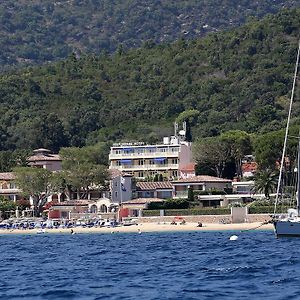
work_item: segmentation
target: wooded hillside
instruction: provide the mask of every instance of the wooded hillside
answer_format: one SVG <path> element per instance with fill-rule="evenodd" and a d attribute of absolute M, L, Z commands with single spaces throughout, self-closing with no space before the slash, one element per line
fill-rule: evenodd
<path fill-rule="evenodd" d="M 0 2 L 0 66 L 1 70 L 31 64 L 40 64 L 65 58 L 73 52 L 78 53 L 93 53 L 98 54 L 102 51 L 113 52 L 121 46 L 125 48 L 139 47 L 148 40 L 152 40 L 157 43 L 164 42 L 172 42 L 181 37 L 189 38 L 198 38 L 208 33 L 236 27 L 244 24 L 247 18 L 252 17 L 261 18 L 269 13 L 275 14 L 282 8 L 300 7 L 299 1 L 291 0 L 262 0 L 258 1 L 238 0 L 184 0 L 170 0 L 166 1 L 158 0 L 124 0 L 120 1 L 106 0 L 64 0 L 60 1 L 46 0 L 32 0 L 28 1 L 20 0 L 5 0 Z"/>
<path fill-rule="evenodd" d="M 214 136 L 231 129 L 243 130 L 249 133 L 263 133 L 282 128 L 286 118 L 296 56 L 300 24 L 300 9 L 284 11 L 275 16 L 267 16 L 263 21 L 250 23 L 236 30 L 211 34 L 202 39 L 182 40 L 173 43 L 156 45 L 150 42 L 145 43 L 142 48 L 125 51 L 121 49 L 113 55 L 103 54 L 99 56 L 82 56 L 78 58 L 74 55 L 63 61 L 40 67 L 32 67 L 9 74 L 2 74 L 0 78 L 0 150 L 29 149 L 44 147 L 57 151 L 63 146 L 80 146 L 94 144 L 100 141 L 142 140 L 150 142 L 160 140 L 162 136 L 172 133 L 172 124 L 177 116 L 184 111 L 188 116 L 191 109 L 194 115 L 191 120 L 192 138 L 203 136 Z M 299 122 L 299 103 L 293 114 L 293 123 Z"/>

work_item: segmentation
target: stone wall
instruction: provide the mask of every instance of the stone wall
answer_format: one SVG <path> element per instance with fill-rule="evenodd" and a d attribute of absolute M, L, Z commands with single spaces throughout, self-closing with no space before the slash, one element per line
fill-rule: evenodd
<path fill-rule="evenodd" d="M 186 222 L 195 223 L 199 222 L 204 223 L 231 223 L 231 215 L 196 215 L 194 216 L 186 216 L 182 217 Z M 137 219 L 141 223 L 152 223 L 150 222 L 158 223 L 158 222 L 162 223 L 164 222 L 169 223 L 173 221 L 174 220 L 174 216 L 164 216 L 162 217 L 159 216 L 155 217 L 141 217 Z M 271 219 L 269 215 L 267 214 L 248 214 L 246 220 L 245 218 L 245 222 L 249 223 L 258 222 L 262 222 L 267 221 Z M 176 221 L 180 222 L 180 219 Z"/>

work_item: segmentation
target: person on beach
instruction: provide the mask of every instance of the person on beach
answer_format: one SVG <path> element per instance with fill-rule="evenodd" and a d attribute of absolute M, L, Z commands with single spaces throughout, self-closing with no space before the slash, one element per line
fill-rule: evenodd
<path fill-rule="evenodd" d="M 201 222 L 198 222 L 197 228 L 198 227 L 202 227 L 203 226 Z"/>

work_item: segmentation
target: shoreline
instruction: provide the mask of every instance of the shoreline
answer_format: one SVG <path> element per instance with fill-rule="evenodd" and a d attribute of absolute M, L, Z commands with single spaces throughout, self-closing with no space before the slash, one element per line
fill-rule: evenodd
<path fill-rule="evenodd" d="M 266 230 L 273 230 L 273 224 L 266 224 L 262 225 L 262 222 L 254 222 L 252 223 L 226 224 L 204 223 L 202 227 L 197 227 L 197 223 L 189 223 L 182 225 L 174 225 L 159 223 L 139 223 L 138 225 L 124 226 L 115 227 L 109 228 L 106 227 L 88 228 L 77 227 L 72 229 L 75 234 L 96 233 L 94 234 L 109 233 L 140 233 L 163 232 L 183 232 L 187 231 L 191 232 L 196 231 L 215 231 L 219 232 L 226 231 L 243 231 Z M 45 232 L 41 233 L 39 229 L 6 229 L 0 230 L 0 235 L 14 234 L 18 235 L 37 234 L 71 234 L 71 228 L 59 228 L 57 229 L 45 229 Z"/>

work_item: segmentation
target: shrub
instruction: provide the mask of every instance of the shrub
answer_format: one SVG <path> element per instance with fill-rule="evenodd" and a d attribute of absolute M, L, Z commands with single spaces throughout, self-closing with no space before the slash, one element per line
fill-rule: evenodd
<path fill-rule="evenodd" d="M 185 199 L 169 199 L 163 202 L 155 202 L 149 203 L 148 208 L 148 210 L 165 209 L 184 209 L 189 207 L 189 202 Z"/>
<path fill-rule="evenodd" d="M 166 209 L 165 212 L 165 216 L 177 216 L 196 215 L 227 215 L 231 213 L 231 210 L 228 208 L 205 208 L 201 209 Z M 159 210 L 143 210 L 143 216 L 157 216 L 161 215 Z"/>

